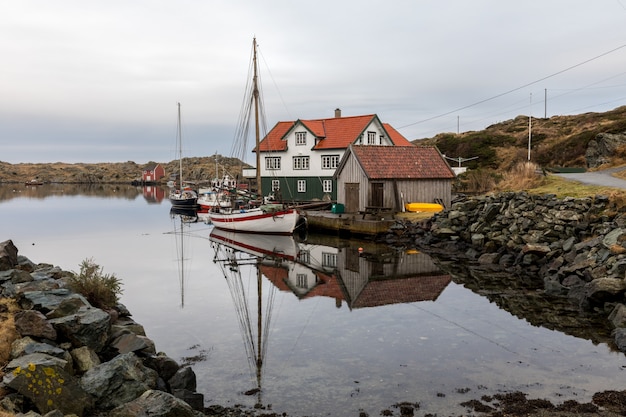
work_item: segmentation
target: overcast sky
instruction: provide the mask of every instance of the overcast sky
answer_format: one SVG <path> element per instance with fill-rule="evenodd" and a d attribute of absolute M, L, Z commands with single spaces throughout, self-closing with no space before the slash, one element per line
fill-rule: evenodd
<path fill-rule="evenodd" d="M 411 140 L 446 132 L 481 130 L 490 124 L 530 113 L 535 117 L 608 111 L 626 103 L 626 0 L 320 0 L 316 1 L 202 0 L 5 0 L 0 7 L 0 162 L 166 162 L 176 158 L 176 102 L 182 106 L 184 152 L 186 156 L 229 155 L 244 94 L 253 37 L 257 37 L 268 127 L 280 121 L 332 117 L 337 107 L 346 115 L 376 114 Z"/>

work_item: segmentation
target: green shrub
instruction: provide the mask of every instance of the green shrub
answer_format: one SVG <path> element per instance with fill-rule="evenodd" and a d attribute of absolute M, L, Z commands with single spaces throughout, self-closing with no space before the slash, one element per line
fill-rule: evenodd
<path fill-rule="evenodd" d="M 95 307 L 105 309 L 113 307 L 119 300 L 119 296 L 122 292 L 121 285 L 121 281 L 113 274 L 103 274 L 103 268 L 98 265 L 91 259 L 86 259 L 81 264 L 79 274 L 74 273 L 68 281 L 70 289 L 82 295 Z"/>

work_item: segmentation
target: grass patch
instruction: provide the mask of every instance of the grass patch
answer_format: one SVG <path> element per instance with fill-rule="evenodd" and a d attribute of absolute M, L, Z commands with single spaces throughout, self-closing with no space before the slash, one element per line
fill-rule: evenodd
<path fill-rule="evenodd" d="M 80 272 L 74 275 L 69 279 L 68 284 L 70 289 L 84 296 L 95 307 L 103 309 L 107 309 L 111 308 L 117 304 L 122 291 L 121 286 L 121 281 L 113 274 L 103 274 L 103 268 L 98 265 L 91 259 L 86 259 L 81 263 Z"/>

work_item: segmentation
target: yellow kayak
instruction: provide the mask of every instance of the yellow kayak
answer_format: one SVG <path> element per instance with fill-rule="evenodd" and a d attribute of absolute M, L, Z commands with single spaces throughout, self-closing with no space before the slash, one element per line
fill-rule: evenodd
<path fill-rule="evenodd" d="M 405 204 L 405 209 L 410 212 L 440 212 L 445 208 L 441 204 L 435 203 L 429 203 L 413 202 Z"/>

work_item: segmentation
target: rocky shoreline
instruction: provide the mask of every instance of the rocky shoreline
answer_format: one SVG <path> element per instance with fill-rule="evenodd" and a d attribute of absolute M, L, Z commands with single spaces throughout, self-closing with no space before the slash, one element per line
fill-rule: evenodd
<path fill-rule="evenodd" d="M 519 280 L 534 280 L 540 282 L 544 294 L 565 300 L 577 309 L 579 315 L 603 319 L 610 328 L 613 345 L 621 352 L 626 351 L 626 207 L 616 207 L 607 196 L 557 199 L 554 195 L 538 195 L 511 192 L 491 195 L 459 199 L 447 210 L 436 215 L 425 224 L 397 223 L 386 237 L 386 243 L 393 245 L 410 245 L 432 255 L 443 268 L 454 274 L 460 272 L 453 270 L 461 265 L 472 275 L 472 270 L 487 276 L 504 273 L 511 287 L 519 286 Z M 483 281 L 482 286 L 489 285 Z"/>
<path fill-rule="evenodd" d="M 25 257 L 18 255 L 18 250 L 10 240 L 0 243 L 0 279 L 2 299 L 13 299 L 18 305 L 18 312 L 11 313 L 6 307 L 0 310 L 0 315 L 5 322 L 12 313 L 18 338 L 11 343 L 10 362 L 3 368 L 0 389 L 0 411 L 17 415 L 57 417 L 64 416 L 134 417 L 140 415 L 189 417 L 198 416 L 238 416 L 249 415 L 248 411 L 236 408 L 228 409 L 217 406 L 204 408 L 204 395 L 196 392 L 196 376 L 190 366 L 181 365 L 163 353 L 157 353 L 154 342 L 147 337 L 142 326 L 133 320 L 129 311 L 120 303 L 108 311 L 92 306 L 86 298 L 68 289 L 67 280 L 71 273 L 49 264 L 35 264 Z"/>

